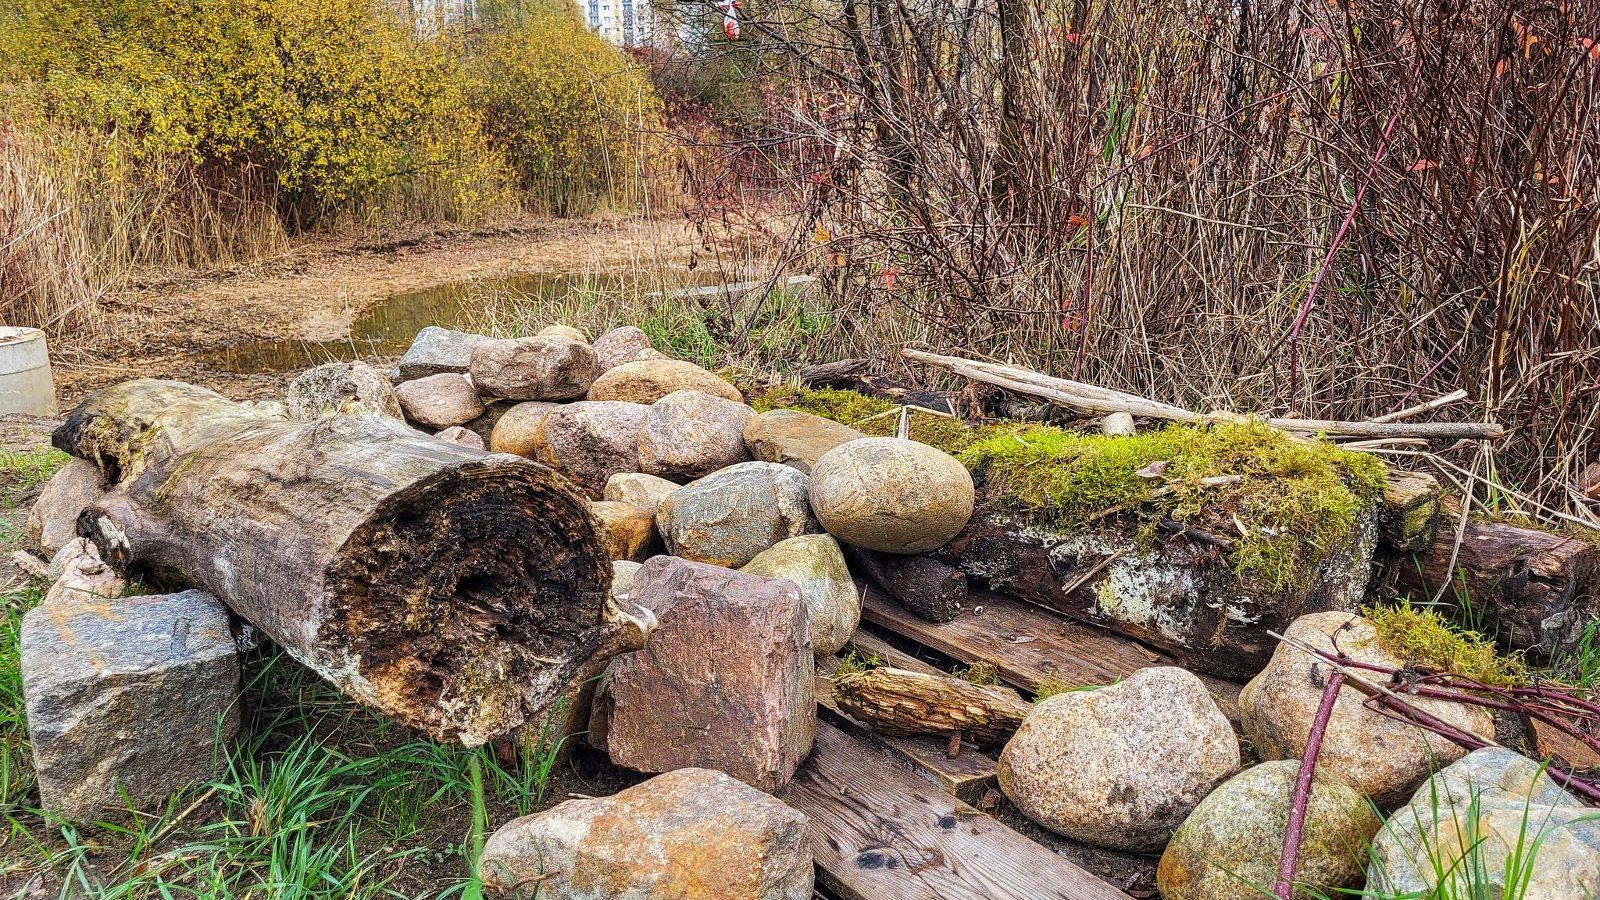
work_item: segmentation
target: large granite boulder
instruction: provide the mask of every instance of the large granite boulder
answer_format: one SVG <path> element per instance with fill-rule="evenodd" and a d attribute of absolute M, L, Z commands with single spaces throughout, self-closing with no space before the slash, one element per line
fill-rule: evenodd
<path fill-rule="evenodd" d="M 694 479 L 749 459 L 742 433 L 744 424 L 756 414 L 742 403 L 694 390 L 672 392 L 652 405 L 653 416 L 639 432 L 639 459 L 642 472 L 664 477 Z"/>
<path fill-rule="evenodd" d="M 841 444 L 866 437 L 862 432 L 843 424 L 822 417 L 791 409 L 774 409 L 755 416 L 746 422 L 742 436 L 752 459 L 789 465 L 808 474 L 821 456 Z"/>
<path fill-rule="evenodd" d="M 608 797 L 569 800 L 542 812 L 514 820 L 497 830 L 486 843 L 478 868 L 486 890 L 493 897 L 567 900 L 811 900 L 813 888 L 813 865 L 806 818 L 785 804 L 716 770 L 686 768 L 663 774 Z"/>
<path fill-rule="evenodd" d="M 385 375 L 363 361 L 329 362 L 307 370 L 291 381 L 287 390 L 287 411 L 290 420 L 309 421 L 333 414 L 370 412 L 395 418 L 402 418 L 402 409 L 394 388 Z"/>
<path fill-rule="evenodd" d="M 423 426 L 440 429 L 471 422 L 485 412 L 485 406 L 468 377 L 455 373 L 440 373 L 400 383 L 395 392 L 407 419 Z"/>
<path fill-rule="evenodd" d="M 716 375 L 690 362 L 671 359 L 645 359 L 614 366 L 596 378 L 589 391 L 588 400 L 618 400 L 646 404 L 651 404 L 675 391 L 694 390 L 742 403 L 744 398 L 736 388 Z"/>
<path fill-rule="evenodd" d="M 975 491 L 970 472 L 949 454 L 922 443 L 898 438 L 874 437 L 845 442 L 824 454 L 811 469 L 809 487 L 810 504 L 823 528 L 840 540 L 864 549 L 903 554 L 925 553 L 941 547 L 964 528 L 974 509 Z"/>
<path fill-rule="evenodd" d="M 806 607 L 794 584 L 662 555 L 648 560 L 632 579 L 629 600 L 654 612 L 659 623 L 642 650 L 619 656 L 610 663 L 596 693 L 589 740 L 619 765 L 644 772 L 664 772 L 690 766 L 715 768 L 764 791 L 772 791 L 788 782 L 813 745 L 816 706 L 813 656 L 808 638 Z"/>
<path fill-rule="evenodd" d="M 1240 755 L 1236 734 L 1202 682 L 1190 672 L 1173 666 L 1141 669 L 1121 683 L 1092 690 L 1060 693 L 1038 703 L 1005 747 L 998 764 L 998 783 L 1011 802 L 1030 819 L 1064 836 L 1102 847 L 1148 853 L 1163 847 L 1173 831 L 1206 795 L 1239 769 Z"/>
<path fill-rule="evenodd" d="M 1368 708 L 1363 694 L 1348 684 L 1339 693 L 1320 752 L 1320 765 L 1336 773 L 1386 810 L 1399 804 L 1439 765 L 1446 765 L 1464 756 L 1465 750 L 1445 738 Z M 1331 668 L 1305 653 L 1282 643 L 1274 653 L 1267 667 L 1248 683 L 1240 695 L 1239 705 L 1243 732 L 1261 759 L 1300 759 Z M 1379 647 L 1376 632 L 1369 620 L 1349 612 L 1327 612 L 1301 616 L 1285 631 L 1288 637 L 1329 653 L 1342 651 L 1355 661 L 1398 668 L 1405 663 Z M 1482 708 L 1415 696 L 1409 700 L 1429 714 L 1493 742 L 1494 719 Z"/>
<path fill-rule="evenodd" d="M 1256 765 L 1227 780 L 1200 803 L 1172 836 L 1160 861 L 1156 877 L 1163 900 L 1260 900 L 1271 895 L 1275 883 L 1299 762 L 1283 760 Z M 1360 883 L 1367 854 L 1367 844 L 1382 822 L 1363 795 L 1320 766 L 1312 783 L 1300 850 L 1296 882 L 1314 887 L 1330 896 Z"/>
<path fill-rule="evenodd" d="M 1367 889 L 1389 896 L 1516 898 L 1520 900 L 1560 900 L 1589 896 L 1600 887 L 1600 815 L 1557 785 L 1547 774 L 1543 766 L 1506 748 L 1488 747 L 1473 752 L 1441 770 L 1415 792 L 1409 803 L 1395 812 L 1373 842 Z"/>
<path fill-rule="evenodd" d="M 752 462 L 730 466 L 669 493 L 657 508 L 657 526 L 669 554 L 705 563 L 733 567 L 742 566 L 779 541 L 817 531 L 806 497 L 806 476 L 789 467 L 774 463 Z"/>
<path fill-rule="evenodd" d="M 469 370 L 472 351 L 476 344 L 487 339 L 483 336 L 461 332 L 437 326 L 427 326 L 420 331 L 398 364 L 398 374 L 403 381 L 446 372 L 465 375 Z"/>
<path fill-rule="evenodd" d="M 536 459 L 560 471 L 592 499 L 601 499 L 608 479 L 616 473 L 638 471 L 638 433 L 652 413 L 648 406 L 618 401 L 578 401 L 548 412 L 541 420 L 535 431 L 533 443 Z"/>
<path fill-rule="evenodd" d="M 97 466 L 87 460 L 72 458 L 49 479 L 29 511 L 27 525 L 30 542 L 53 555 L 76 537 L 76 524 L 80 513 L 104 494 L 106 489 Z"/>
<path fill-rule="evenodd" d="M 21 629 L 20 664 L 30 738 L 42 807 L 70 821 L 85 822 L 122 815 L 129 806 L 139 810 L 158 809 L 170 793 L 213 776 L 219 758 L 215 743 L 231 741 L 238 727 L 239 656 L 225 608 L 207 593 L 188 591 L 176 594 L 113 599 L 57 594 L 25 615 Z"/>
<path fill-rule="evenodd" d="M 596 351 L 599 371 L 603 373 L 621 364 L 643 360 L 666 358 L 661 354 L 655 351 L 647 334 L 639 328 L 632 326 L 620 326 L 602 334 L 594 340 L 593 345 Z"/>
<path fill-rule="evenodd" d="M 495 423 L 489 439 L 489 447 L 494 452 L 505 453 L 532 458 L 536 453 L 534 439 L 539 425 L 548 414 L 559 408 L 561 404 L 548 401 L 525 401 L 516 403 L 504 412 Z"/>
<path fill-rule="evenodd" d="M 835 539 L 825 534 L 810 534 L 782 540 L 758 554 L 742 567 L 740 571 L 769 578 L 785 579 L 795 583 L 807 607 L 810 639 L 815 656 L 819 659 L 835 654 L 848 642 L 859 624 L 862 601 L 839 545 Z"/>
<path fill-rule="evenodd" d="M 469 372 L 479 391 L 502 399 L 556 401 L 577 399 L 585 396 L 597 373 L 594 349 L 586 343 L 557 334 L 543 334 L 538 336 L 516 339 L 493 339 L 480 342 L 473 348 Z"/>

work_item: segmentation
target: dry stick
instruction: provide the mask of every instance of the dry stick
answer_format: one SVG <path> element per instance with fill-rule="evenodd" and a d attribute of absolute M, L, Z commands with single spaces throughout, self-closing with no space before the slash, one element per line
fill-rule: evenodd
<path fill-rule="evenodd" d="M 995 385 L 1019 393 L 1040 397 L 1062 405 L 1097 413 L 1126 412 L 1139 416 L 1194 423 L 1213 423 L 1242 420 L 1244 416 L 1228 413 L 1202 414 L 1145 398 L 1044 375 L 1025 369 L 948 356 L 907 348 L 901 352 L 906 358 L 947 370 L 972 380 Z M 1504 428 L 1497 423 L 1434 423 L 1352 422 L 1328 420 L 1269 418 L 1266 423 L 1284 431 L 1372 438 L 1489 439 L 1504 436 Z"/>
<path fill-rule="evenodd" d="M 1378 423 L 1396 421 L 1439 408 L 1469 397 L 1465 389 L 1458 389 L 1447 394 L 1429 401 L 1393 412 L 1367 419 L 1371 422 Z"/>
<path fill-rule="evenodd" d="M 1293 900 L 1293 886 L 1303 834 L 1307 809 L 1321 745 L 1339 692 L 1344 682 L 1343 674 L 1335 670 L 1326 682 L 1320 704 L 1308 734 L 1307 747 L 1302 755 L 1285 832 L 1274 893 L 1278 900 Z"/>

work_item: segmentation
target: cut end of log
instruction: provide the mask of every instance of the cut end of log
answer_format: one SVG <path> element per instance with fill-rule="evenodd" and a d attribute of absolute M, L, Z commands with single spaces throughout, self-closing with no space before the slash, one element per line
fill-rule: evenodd
<path fill-rule="evenodd" d="M 349 648 L 353 690 L 370 693 L 374 705 L 435 736 L 474 745 L 532 718 L 539 704 L 578 674 L 575 669 L 607 640 L 610 569 L 596 529 L 580 499 L 552 489 L 536 468 L 489 458 L 478 464 L 446 469 L 388 498 L 347 540 L 329 571 L 330 617 L 324 622 L 318 644 Z"/>

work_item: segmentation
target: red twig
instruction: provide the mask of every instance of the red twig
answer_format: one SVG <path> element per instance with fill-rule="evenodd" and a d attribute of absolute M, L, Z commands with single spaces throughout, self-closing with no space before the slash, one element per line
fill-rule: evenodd
<path fill-rule="evenodd" d="M 1307 745 L 1302 756 L 1286 827 L 1274 893 L 1279 900 L 1293 900 L 1293 886 L 1303 834 L 1306 814 L 1320 748 L 1339 692 L 1344 683 L 1343 673 L 1332 671 L 1326 683 L 1319 707 L 1308 734 Z"/>

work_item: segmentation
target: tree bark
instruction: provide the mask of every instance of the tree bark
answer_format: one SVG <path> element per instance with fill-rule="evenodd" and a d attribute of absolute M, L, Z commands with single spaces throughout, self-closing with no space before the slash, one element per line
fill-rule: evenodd
<path fill-rule="evenodd" d="M 619 608 L 609 597 L 610 566 L 586 501 L 550 469 L 525 459 L 466 449 L 374 415 L 345 415 L 292 424 L 181 382 L 141 380 L 110 387 L 80 404 L 53 437 L 57 447 L 96 464 L 113 487 L 79 519 L 79 533 L 92 539 L 109 563 L 168 574 L 212 593 L 296 658 L 357 700 L 440 739 L 474 746 L 528 721 L 611 654 L 640 646 L 652 620 L 647 613 Z"/>
<path fill-rule="evenodd" d="M 1418 600 L 1428 600 L 1445 585 L 1443 597 L 1459 606 L 1467 617 L 1481 621 L 1481 630 L 1510 648 L 1525 649 L 1540 657 L 1574 650 L 1587 624 L 1600 614 L 1600 545 L 1567 535 L 1500 522 L 1467 522 L 1458 553 L 1454 553 L 1455 529 L 1444 527 L 1431 546 L 1418 554 L 1403 554 L 1390 561 L 1398 589 Z"/>
<path fill-rule="evenodd" d="M 978 685 L 950 676 L 883 667 L 833 678 L 833 699 L 843 712 L 883 733 L 898 736 L 960 732 L 983 744 L 998 744 L 1010 739 L 1032 707 L 1007 687 Z"/>
<path fill-rule="evenodd" d="M 868 576 L 881 590 L 912 613 L 935 623 L 947 622 L 959 616 L 968 595 L 968 580 L 962 572 L 944 563 L 925 556 L 904 556 L 874 552 L 841 544 L 851 565 Z"/>

